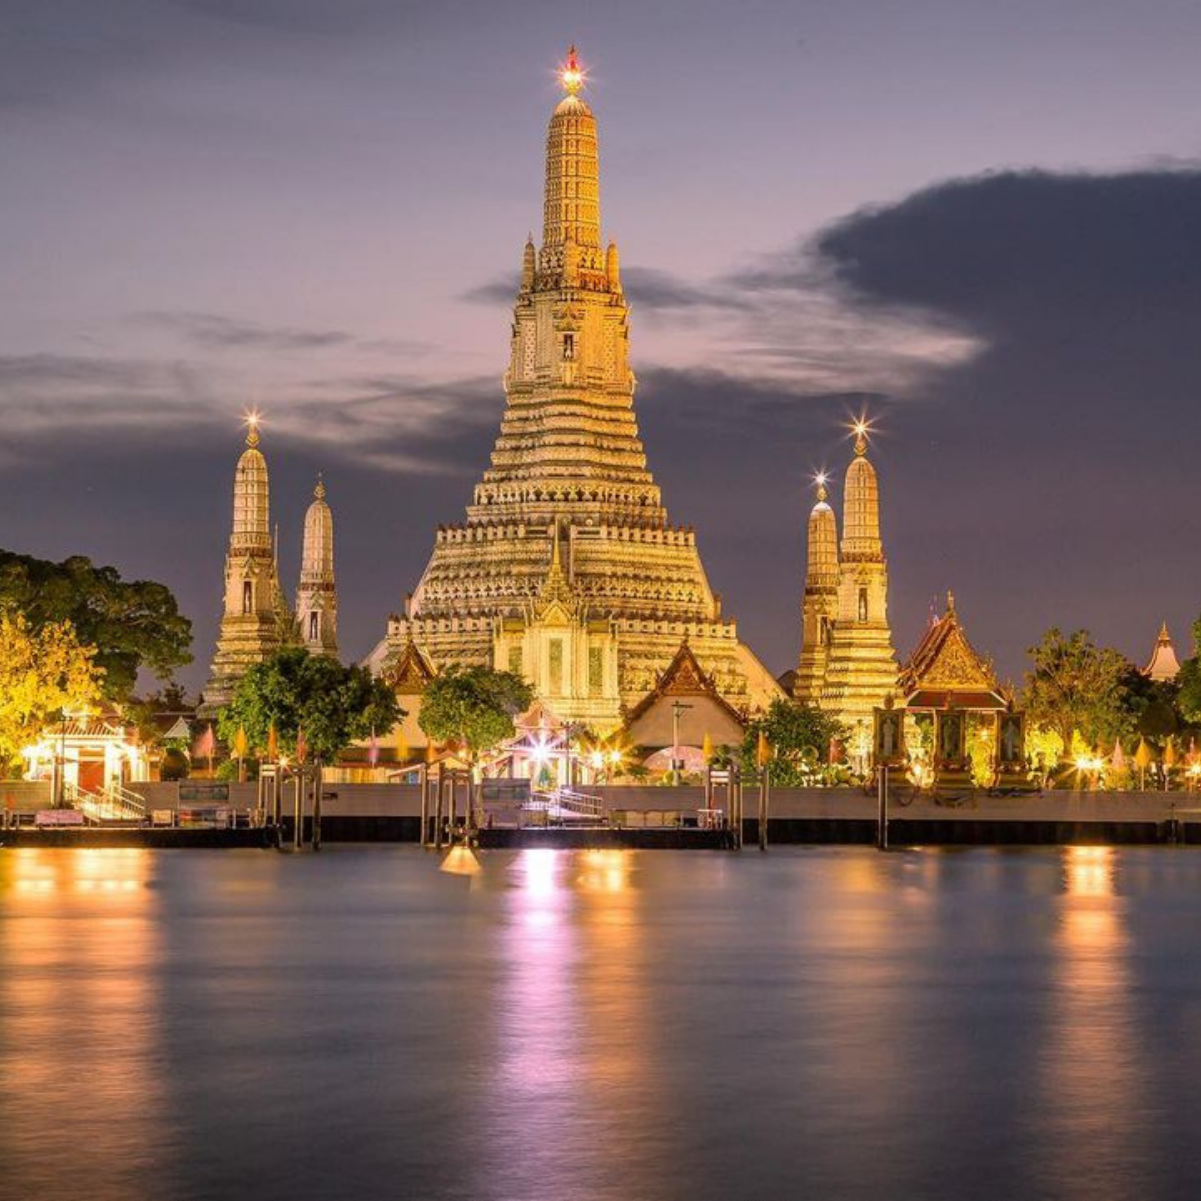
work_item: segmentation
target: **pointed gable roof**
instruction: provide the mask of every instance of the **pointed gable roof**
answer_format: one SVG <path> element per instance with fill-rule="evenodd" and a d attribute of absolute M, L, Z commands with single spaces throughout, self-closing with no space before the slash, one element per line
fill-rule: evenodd
<path fill-rule="evenodd" d="M 690 647 L 686 636 L 672 660 L 659 676 L 654 686 L 629 712 L 626 719 L 627 726 L 643 715 L 658 701 L 667 697 L 692 696 L 704 696 L 715 702 L 741 725 L 745 722 L 744 716 L 724 699 L 717 688 L 712 676 L 705 672 Z"/>
<path fill-rule="evenodd" d="M 991 666 L 972 646 L 959 621 L 952 594 L 948 593 L 946 612 L 940 617 L 934 617 L 921 640 L 900 673 L 899 686 L 908 708 L 942 708 L 952 705 L 963 708 L 1004 709 L 1007 702 L 1000 692 Z"/>
<path fill-rule="evenodd" d="M 1179 672 L 1180 665 L 1165 621 L 1161 627 L 1151 659 L 1144 669 L 1142 674 L 1154 681 L 1166 681 L 1175 679 Z"/>
<path fill-rule="evenodd" d="M 398 694 L 414 696 L 420 695 L 436 673 L 428 660 L 410 637 L 393 666 L 385 672 L 384 678 Z"/>

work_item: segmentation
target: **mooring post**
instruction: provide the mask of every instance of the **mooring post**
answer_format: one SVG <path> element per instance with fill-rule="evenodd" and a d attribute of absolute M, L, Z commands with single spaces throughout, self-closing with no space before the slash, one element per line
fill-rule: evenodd
<path fill-rule="evenodd" d="M 888 850 L 888 802 L 889 798 L 888 785 L 888 767 L 883 765 L 878 768 L 878 815 L 877 846 L 879 850 Z"/>
<path fill-rule="evenodd" d="M 420 808 L 420 834 L 419 841 L 422 846 L 427 846 L 429 842 L 429 774 L 427 765 L 423 764 L 419 768 Z"/>
<path fill-rule="evenodd" d="M 760 851 L 766 851 L 768 844 L 768 834 L 767 830 L 769 795 L 769 786 L 768 771 L 765 766 L 761 771 L 759 787 L 758 822 L 758 839 Z"/>
<path fill-rule="evenodd" d="M 433 839 L 432 844 L 435 850 L 439 850 L 442 846 L 444 802 L 444 771 L 440 766 L 435 782 L 435 810 Z"/>
<path fill-rule="evenodd" d="M 744 798 L 740 767 L 730 766 L 730 806 L 734 814 L 734 826 L 735 848 L 741 851 L 743 844 Z"/>
<path fill-rule="evenodd" d="M 314 766 L 313 773 L 313 807 L 312 830 L 312 848 L 315 852 L 320 850 L 321 842 L 322 792 L 323 785 L 321 764 L 319 760 Z"/>
<path fill-rule="evenodd" d="M 293 846 L 295 850 L 300 850 L 303 846 L 304 787 L 307 773 L 303 766 L 298 766 L 294 779 L 294 819 Z"/>

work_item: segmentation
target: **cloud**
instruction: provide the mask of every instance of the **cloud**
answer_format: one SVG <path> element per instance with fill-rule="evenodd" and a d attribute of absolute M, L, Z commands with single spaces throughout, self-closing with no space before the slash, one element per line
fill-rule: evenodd
<path fill-rule="evenodd" d="M 1123 326 L 1139 335 L 1168 336 L 1194 325 L 1201 294 L 1201 170 L 1134 171 L 1107 175 L 1004 172 L 946 182 L 916 193 L 899 204 L 857 212 L 823 232 L 814 242 L 817 254 L 856 301 L 876 308 L 901 304 L 935 312 L 995 339 L 1044 338 L 1074 327 Z"/>
<path fill-rule="evenodd" d="M 152 312 L 134 314 L 134 319 L 176 332 L 189 342 L 204 349 L 231 350 L 243 349 L 285 351 L 317 350 L 348 345 L 355 342 L 355 336 L 338 329 L 308 329 L 293 327 L 272 327 L 249 321 L 217 314 L 197 312 Z"/>
<path fill-rule="evenodd" d="M 6 433 L 6 461 L 21 466 L 53 456 L 64 429 L 84 433 L 97 456 L 123 445 L 162 446 L 167 438 L 184 434 L 215 437 L 237 426 L 249 398 L 266 395 L 265 433 L 294 445 L 319 448 L 338 458 L 362 462 L 384 470 L 433 474 L 465 471 L 458 446 L 470 432 L 498 424 L 504 396 L 495 379 L 481 377 L 433 382 L 418 377 L 369 375 L 299 379 L 256 388 L 249 381 L 252 377 L 205 362 L 42 353 L 0 357 L 0 421 Z"/>

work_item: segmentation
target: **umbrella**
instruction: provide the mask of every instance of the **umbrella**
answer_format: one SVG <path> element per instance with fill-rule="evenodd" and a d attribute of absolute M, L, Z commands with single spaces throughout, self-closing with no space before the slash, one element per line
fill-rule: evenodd
<path fill-rule="evenodd" d="M 267 748 L 267 759 L 271 762 L 277 762 L 279 757 L 278 738 L 275 722 L 271 722 L 269 726 Z"/>
<path fill-rule="evenodd" d="M 711 737 L 707 731 L 703 736 L 702 751 L 702 758 L 707 765 L 713 761 L 713 747 Z"/>
<path fill-rule="evenodd" d="M 1125 771 L 1126 765 L 1126 759 L 1122 748 L 1120 739 L 1115 740 L 1115 745 L 1111 759 L 1111 766 L 1115 772 Z"/>
<path fill-rule="evenodd" d="M 303 763 L 307 756 L 308 747 L 304 736 L 303 727 L 298 728 L 296 744 L 296 757 L 298 762 Z"/>

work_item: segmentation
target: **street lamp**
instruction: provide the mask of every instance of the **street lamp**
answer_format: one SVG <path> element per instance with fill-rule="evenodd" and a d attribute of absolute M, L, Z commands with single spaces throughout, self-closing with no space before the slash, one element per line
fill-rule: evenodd
<path fill-rule="evenodd" d="M 672 767 L 673 785 L 678 785 L 680 780 L 680 770 L 681 766 L 679 750 L 680 738 L 680 719 L 683 712 L 692 709 L 692 705 L 677 701 L 672 704 L 673 730 Z"/>

